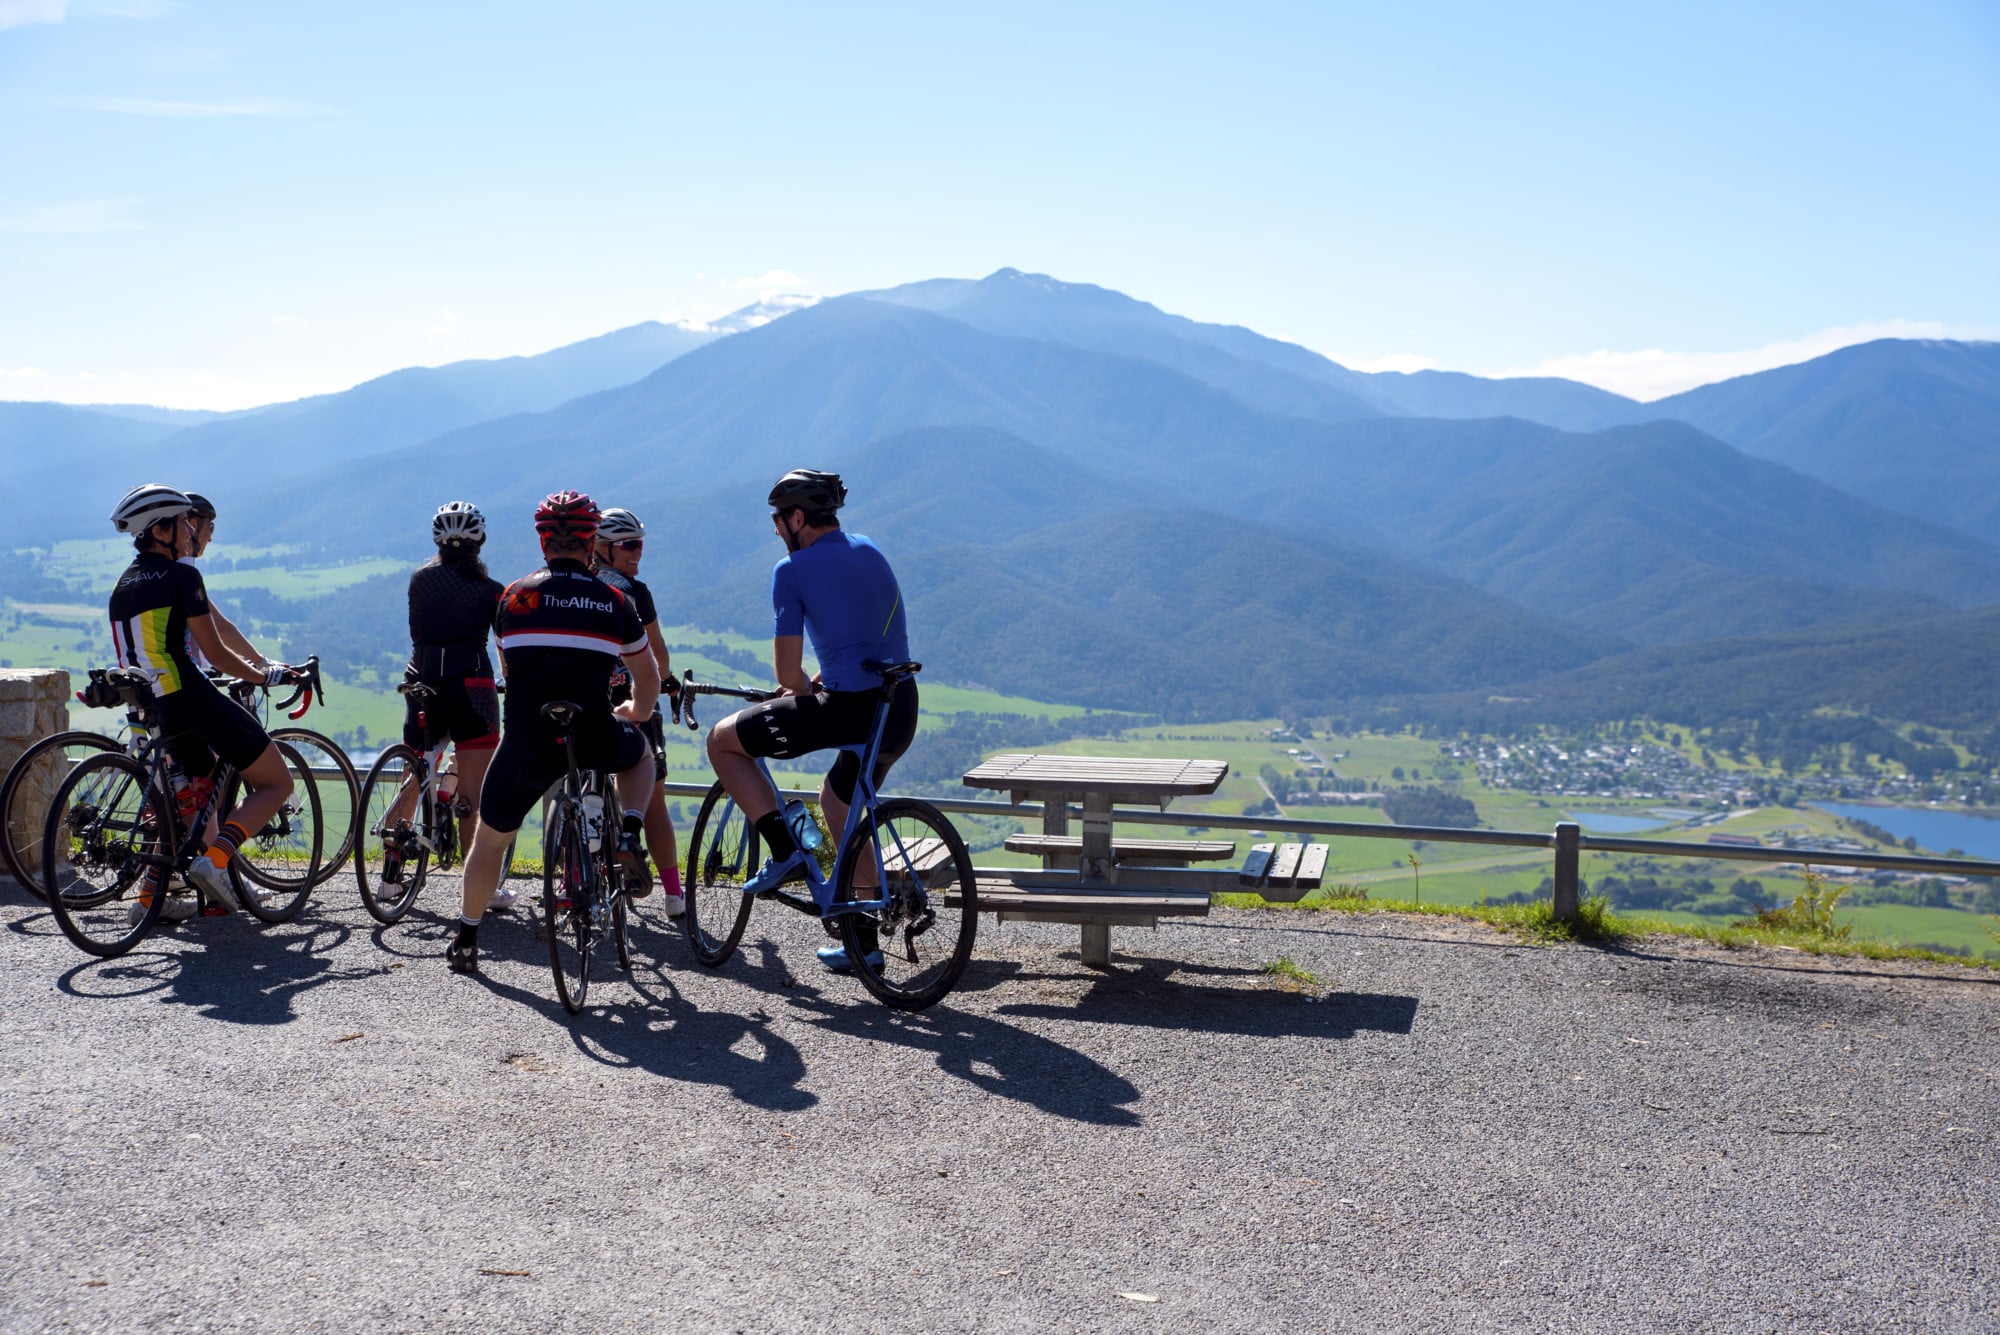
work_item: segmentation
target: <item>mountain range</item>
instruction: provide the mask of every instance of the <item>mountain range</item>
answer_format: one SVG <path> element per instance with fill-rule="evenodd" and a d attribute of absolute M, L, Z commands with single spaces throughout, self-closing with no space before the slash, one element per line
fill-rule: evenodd
<path fill-rule="evenodd" d="M 396 372 L 343 393 L 190 425 L 52 405 L 0 405 L 0 467 L 51 498 L 29 536 L 71 536 L 111 498 L 96 480 L 173 454 L 224 504 L 232 541 L 278 543 L 334 532 L 363 552 L 418 556 L 439 499 L 476 499 L 496 521 L 490 560 L 504 572 L 533 559 L 522 516 L 543 491 L 570 484 L 641 511 L 653 531 L 654 590 L 678 620 L 758 630 L 773 544 L 760 501 L 770 476 L 803 462 L 849 475 L 850 525 L 883 541 L 905 576 L 922 652 L 955 675 L 1025 694 L 1175 713 L 1268 711 L 1586 675 L 1644 651 L 1852 626 L 1857 618 L 1942 624 L 1994 598 L 2000 492 L 2000 346 L 1879 342 L 1644 405 L 1571 381 L 1361 373 L 1251 330 L 1189 321 L 1107 289 L 1003 269 L 983 280 L 938 280 L 767 310 L 699 330 L 647 324 L 534 357 Z M 45 463 L 55 442 L 99 460 L 89 474 Z"/>

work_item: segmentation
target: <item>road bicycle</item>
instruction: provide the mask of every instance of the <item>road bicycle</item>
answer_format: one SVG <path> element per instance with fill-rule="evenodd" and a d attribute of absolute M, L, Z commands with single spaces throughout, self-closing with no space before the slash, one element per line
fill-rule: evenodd
<path fill-rule="evenodd" d="M 629 909 L 625 875 L 617 860 L 621 808 L 610 776 L 600 771 L 578 769 L 574 751 L 574 726 L 582 707 L 568 700 L 543 704 L 540 716 L 556 733 L 565 755 L 566 772 L 547 799 L 544 827 L 542 916 L 558 998 L 571 1014 L 583 1009 L 590 982 L 593 953 L 604 938 L 612 940 L 620 970 L 630 973 L 632 965 L 628 927 Z"/>
<path fill-rule="evenodd" d="M 232 682 L 232 687 L 242 692 L 238 699 L 265 723 L 271 740 L 290 743 L 308 763 L 308 772 L 319 792 L 328 835 L 336 840 L 321 866 L 317 885 L 331 879 L 345 864 L 354 851 L 361 807 L 361 779 L 344 749 L 326 735 L 297 724 L 315 702 L 324 706 L 324 691 L 319 659 L 315 654 L 294 667 L 293 693 L 280 701 L 270 700 L 271 689 L 258 683 Z M 268 726 L 268 714 L 283 714 L 291 722 Z"/>
<path fill-rule="evenodd" d="M 40 880 L 41 842 L 49 801 L 59 783 L 86 757 L 116 750 L 137 757 L 148 732 L 138 716 L 128 710 L 119 738 L 92 731 L 72 729 L 42 739 L 25 750 L 0 783 L 0 859 L 11 877 L 37 899 L 43 899 Z M 322 865 L 318 879 L 323 882 L 344 857 L 351 842 L 351 815 L 358 790 L 350 761 L 335 743 L 308 728 L 281 727 L 268 731 L 273 740 L 290 743 L 306 761 L 305 781 L 321 789 L 320 809 L 332 831 L 341 831 L 344 843 Z M 273 706 L 296 720 L 304 714 L 316 692 L 323 699 L 317 656 L 295 669 L 292 694 Z M 103 669 L 91 669 L 84 689 L 75 693 L 78 702 L 94 708 L 115 708 L 122 700 Z M 210 673 L 210 678 L 239 704 L 256 714 L 260 702 L 268 703 L 268 687 Z M 318 780 L 323 768 L 344 770 L 349 797 L 343 805 Z"/>
<path fill-rule="evenodd" d="M 371 767 L 362 788 L 355 868 L 363 906 L 378 922 L 390 926 L 401 920 L 418 898 L 430 870 L 449 871 L 468 850 L 460 835 L 474 812 L 470 796 L 455 791 L 455 774 L 444 765 L 444 752 L 452 744 L 447 737 L 425 752 L 402 742 L 385 749 Z M 439 694 L 436 687 L 420 682 L 399 683 L 397 691 L 418 705 L 418 726 L 428 734 L 428 710 Z M 512 850 L 502 866 L 502 882 L 510 872 Z"/>
<path fill-rule="evenodd" d="M 188 781 L 171 762 L 152 707 L 150 673 L 128 669 L 106 671 L 103 679 L 125 704 L 136 733 L 132 754 L 116 749 L 84 757 L 57 785 L 44 823 L 39 883 L 63 934 L 87 953 L 108 958 L 125 953 L 157 925 L 175 877 L 181 879 L 204 903 L 208 897 L 186 873 L 203 851 L 208 827 L 235 806 L 241 777 L 221 760 L 207 780 Z M 254 918 L 273 924 L 288 921 L 304 909 L 317 875 L 322 842 L 316 790 L 310 784 L 303 758 L 287 743 L 276 744 L 293 776 L 294 793 L 266 824 L 247 839 L 225 868 L 234 897 Z"/>
<path fill-rule="evenodd" d="M 951 822 L 933 805 L 914 798 L 881 798 L 875 787 L 875 766 L 895 687 L 922 669 L 918 663 L 866 664 L 883 678 L 867 743 L 843 748 L 861 760 L 856 789 L 829 868 L 818 825 L 801 801 L 785 802 L 762 759 L 756 761 L 798 844 L 812 853 L 798 873 L 809 895 L 791 894 L 780 886 L 752 897 L 742 890 L 762 864 L 757 831 L 718 780 L 705 797 L 691 834 L 685 880 L 685 931 L 698 961 L 717 968 L 734 952 L 746 928 L 755 898 L 770 899 L 816 919 L 843 944 L 850 965 L 871 994 L 890 1007 L 920 1011 L 948 994 L 962 973 L 975 943 L 978 906 L 976 877 L 964 842 Z M 673 705 L 676 717 L 695 729 L 694 695 L 723 695 L 758 703 L 778 697 L 778 692 L 716 686 L 685 679 Z"/>

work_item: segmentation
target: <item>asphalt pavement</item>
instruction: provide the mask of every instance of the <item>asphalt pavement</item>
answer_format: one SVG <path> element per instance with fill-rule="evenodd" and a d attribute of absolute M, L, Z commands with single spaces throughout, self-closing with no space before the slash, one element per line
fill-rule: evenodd
<path fill-rule="evenodd" d="M 440 881 L 405 925 L 379 930 L 341 881 L 296 924 L 263 930 L 239 915 L 162 931 L 122 960 L 89 962 L 11 885 L 0 889 L 0 1328 L 9 1331 L 1152 1331 L 1156 1330 L 1611 1331 L 2000 1330 L 1999 972 L 1724 950 L 1665 938 L 1623 950 L 1530 946 L 1471 923 L 1401 916 L 1230 911 L 1113 936 L 1114 968 L 1083 969 L 1073 929 L 985 924 L 961 990 L 927 1013 L 896 1014 L 813 962 L 818 926 L 772 908 L 753 919 L 745 952 L 717 972 L 700 969 L 665 920 L 642 914 L 635 975 L 599 977 L 586 1015 L 562 1012 L 539 947 L 518 919 L 485 928 L 486 977 L 452 977 L 441 962 L 452 886 Z M 1284 958 L 1309 979 L 1264 971 Z"/>

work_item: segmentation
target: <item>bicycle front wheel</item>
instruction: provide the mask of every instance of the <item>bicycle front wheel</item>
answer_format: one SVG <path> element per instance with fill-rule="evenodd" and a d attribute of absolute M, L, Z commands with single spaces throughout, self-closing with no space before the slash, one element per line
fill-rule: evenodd
<path fill-rule="evenodd" d="M 575 808 L 565 801 L 551 804 L 544 839 L 544 874 L 543 911 L 552 970 L 559 999 L 570 1014 L 580 1012 L 587 996 L 593 933 L 590 923 L 590 856 L 582 821 L 575 819 Z"/>
<path fill-rule="evenodd" d="M 361 781 L 349 757 L 337 743 L 314 730 L 296 727 L 283 727 L 270 731 L 271 740 L 289 743 L 307 763 L 308 771 L 317 787 L 328 847 L 314 885 L 326 883 L 343 867 L 353 851 L 360 809 Z"/>
<path fill-rule="evenodd" d="M 954 826 L 933 805 L 913 799 L 899 798 L 881 802 L 860 823 L 844 851 L 836 883 L 836 902 L 883 899 L 885 883 L 887 904 L 883 909 L 839 916 L 843 944 L 856 974 L 876 999 L 898 1009 L 922 1010 L 948 994 L 964 970 L 975 941 L 978 907 L 976 878 L 969 853 Z"/>
<path fill-rule="evenodd" d="M 416 836 L 430 824 L 425 818 L 424 760 L 412 747 L 400 743 L 385 749 L 373 764 L 363 786 L 354 859 L 361 900 L 370 915 L 384 925 L 395 925 L 408 911 L 420 893 L 428 868 L 429 850 Z"/>
<path fill-rule="evenodd" d="M 166 898 L 167 870 L 148 859 L 164 859 L 174 830 L 171 799 L 161 799 L 151 786 L 146 769 L 129 757 L 116 752 L 94 755 L 80 762 L 57 786 L 45 818 L 41 842 L 44 854 L 42 890 L 61 931 L 79 948 L 95 956 L 110 957 L 124 954 L 156 925 Z"/>
<path fill-rule="evenodd" d="M 303 910 L 313 888 L 323 879 L 320 875 L 324 837 L 319 791 L 301 754 L 288 742 L 275 743 L 292 779 L 293 790 L 276 813 L 244 841 L 231 865 L 239 873 L 237 884 L 245 910 L 269 925 L 290 921 Z M 240 792 L 242 785 L 240 776 L 234 786 Z"/>
<path fill-rule="evenodd" d="M 705 966 L 718 967 L 731 955 L 744 933 L 753 901 L 741 893 L 741 887 L 757 870 L 761 861 L 756 830 L 718 782 L 708 791 L 689 838 L 686 873 L 683 888 L 685 903 L 681 919 L 695 957 Z"/>
<path fill-rule="evenodd" d="M 112 738 L 94 732 L 71 730 L 42 739 L 23 751 L 0 785 L 0 823 L 4 823 L 4 838 L 0 838 L 0 854 L 9 875 L 35 898 L 43 899 L 41 853 L 45 821 L 54 792 L 80 761 L 92 755 L 119 749 Z"/>

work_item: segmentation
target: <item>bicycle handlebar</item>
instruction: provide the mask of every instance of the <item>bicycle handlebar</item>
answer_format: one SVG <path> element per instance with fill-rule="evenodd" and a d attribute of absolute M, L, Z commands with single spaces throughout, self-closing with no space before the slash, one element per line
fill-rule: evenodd
<path fill-rule="evenodd" d="M 694 712 L 694 696 L 699 695 L 719 695 L 742 699 L 752 703 L 759 703 L 777 698 L 783 693 L 776 690 L 761 690 L 745 687 L 726 687 L 711 683 L 701 683 L 684 674 L 681 679 L 680 691 L 673 693 L 672 715 L 675 721 L 684 723 L 689 730 L 696 730 L 699 725 Z"/>
<path fill-rule="evenodd" d="M 324 705 L 324 695 L 318 656 L 313 654 L 303 664 L 294 666 L 292 680 L 295 686 L 293 693 L 273 706 L 295 720 L 302 718 L 315 702 Z"/>

